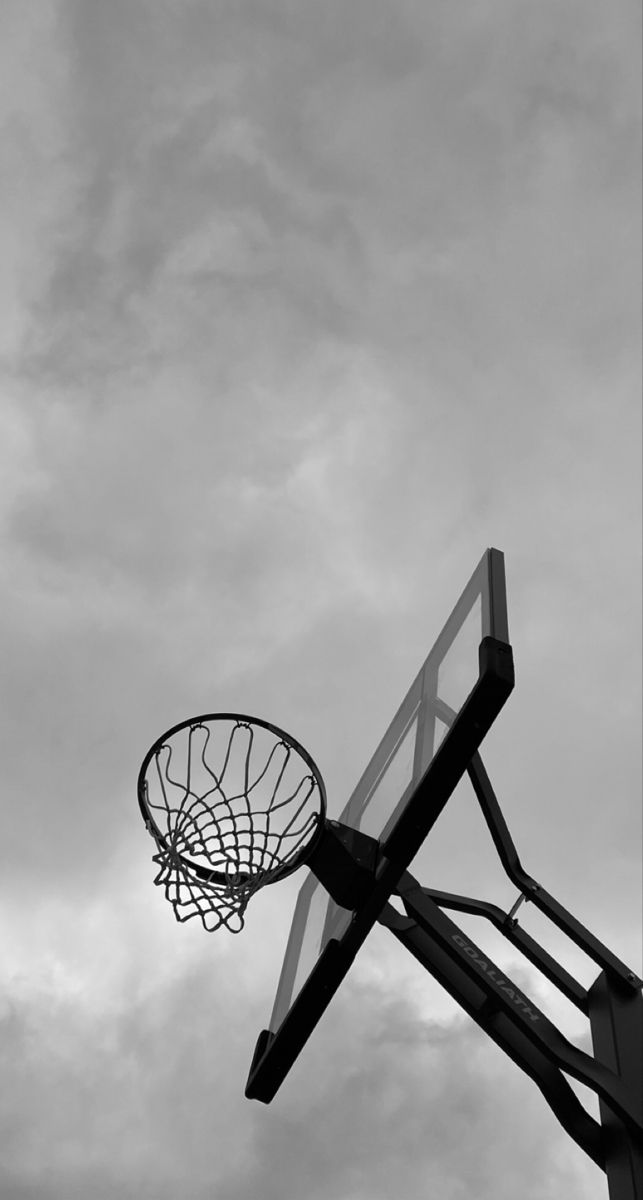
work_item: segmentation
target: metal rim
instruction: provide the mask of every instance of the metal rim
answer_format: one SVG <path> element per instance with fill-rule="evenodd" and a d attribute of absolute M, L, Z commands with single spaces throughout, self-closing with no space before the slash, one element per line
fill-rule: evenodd
<path fill-rule="evenodd" d="M 155 756 L 171 738 L 182 730 L 223 721 L 232 721 L 249 727 L 258 726 L 270 732 L 295 751 L 308 766 L 318 788 L 320 797 L 320 811 L 317 818 L 317 828 L 310 841 L 298 851 L 291 861 L 275 871 L 272 882 L 287 877 L 305 863 L 312 854 L 323 834 L 326 822 L 327 799 L 325 785 L 320 771 L 311 755 L 294 737 L 279 727 L 263 719 L 239 713 L 208 713 L 181 721 L 163 733 L 151 746 L 143 759 L 137 781 L 137 795 L 140 810 L 148 832 L 162 845 L 166 844 L 165 836 L 159 828 L 146 803 L 146 777 L 149 766 Z M 180 854 L 179 856 L 185 868 L 205 882 L 225 885 L 227 880 L 225 875 L 207 868 Z"/>

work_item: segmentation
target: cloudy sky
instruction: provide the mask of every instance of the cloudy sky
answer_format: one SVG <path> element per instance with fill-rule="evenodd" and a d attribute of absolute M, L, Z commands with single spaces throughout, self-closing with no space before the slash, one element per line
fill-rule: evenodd
<path fill-rule="evenodd" d="M 177 924 L 153 880 L 150 846 L 136 809 L 135 778 L 146 747 L 172 723 L 213 709 L 257 713 L 291 731 L 315 756 L 328 782 L 330 815 L 337 815 L 465 581 L 488 544 L 505 550 L 517 687 L 482 751 L 525 866 L 634 969 L 641 970 L 641 612 L 639 6 L 631 0 L 246 0 L 2 0 L 0 50 L 0 421 L 2 722 L 0 1195 L 7 1200 L 442 1200 L 606 1200 L 606 1178 L 563 1133 L 538 1092 L 382 929 L 375 932 L 301 1060 L 269 1108 L 242 1097 L 255 1037 L 268 1020 L 299 876 L 256 897 L 242 938 Z M 462 789 L 422 865 L 422 882 L 513 902 L 470 795 Z M 493 948 L 505 969 L 584 1047 L 588 1029 L 509 946 Z M 596 972 L 550 928 L 526 914 L 525 923 L 588 983 Z"/>

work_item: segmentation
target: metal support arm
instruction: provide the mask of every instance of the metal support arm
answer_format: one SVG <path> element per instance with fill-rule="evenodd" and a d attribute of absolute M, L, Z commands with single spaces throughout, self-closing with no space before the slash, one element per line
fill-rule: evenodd
<path fill-rule="evenodd" d="M 567 999 L 588 1016 L 588 993 L 535 939 L 519 926 L 518 921 L 513 916 L 521 897 L 509 914 L 505 914 L 499 907 L 491 903 L 430 888 L 424 888 L 423 892 L 435 902 L 439 907 L 467 913 L 486 918 L 535 966 L 565 995 Z"/>
<path fill-rule="evenodd" d="M 603 970 L 620 980 L 631 992 L 638 992 L 643 985 L 643 981 L 588 930 L 541 885 L 524 870 L 480 755 L 476 751 L 470 761 L 467 771 L 503 867 L 507 875 L 518 888 L 523 896 L 538 908 L 564 933 Z"/>
<path fill-rule="evenodd" d="M 634 1135 L 643 1138 L 643 1124 L 638 1113 L 633 1110 L 628 1092 L 617 1074 L 569 1042 L 552 1023 L 504 974 L 435 904 L 424 892 L 420 884 L 406 871 L 401 880 L 398 889 L 408 915 L 436 940 L 446 952 L 478 986 L 482 986 L 487 996 L 490 1010 L 501 1011 L 554 1065 L 597 1093 Z"/>
<path fill-rule="evenodd" d="M 449 932 L 458 928 L 435 907 L 436 920 L 442 925 L 444 936 L 441 940 L 412 918 L 403 916 L 387 903 L 379 922 L 387 927 L 482 1029 L 536 1084 L 564 1129 L 600 1168 L 605 1170 L 603 1132 L 599 1123 L 585 1110 L 562 1073 L 528 1037 L 495 1005 L 495 995 L 484 980 L 472 980 L 471 973 L 450 949 Z"/>
<path fill-rule="evenodd" d="M 406 918 L 388 903 L 379 918 L 515 1063 L 534 1080 L 563 1127 L 594 1162 L 607 1172 L 611 1200 L 643 1200 L 643 998 L 619 972 L 601 972 L 591 989 L 576 998 L 576 1004 L 590 1017 L 597 1060 L 571 1044 L 529 998 L 440 910 L 440 905 L 488 917 L 522 950 L 513 919 L 484 902 L 424 888 L 406 871 L 396 888 L 406 910 Z M 601 1113 L 601 1125 L 588 1114 L 566 1080 L 563 1071 L 598 1094 Z M 561 989 L 560 967 L 534 941 L 528 957 L 553 980 Z"/>

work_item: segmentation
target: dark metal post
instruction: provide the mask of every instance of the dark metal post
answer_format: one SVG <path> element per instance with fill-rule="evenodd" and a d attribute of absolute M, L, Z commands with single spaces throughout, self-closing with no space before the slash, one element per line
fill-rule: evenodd
<path fill-rule="evenodd" d="M 643 1121 L 643 995 L 639 988 L 624 986 L 623 981 L 603 970 L 589 990 L 588 997 L 593 1046 L 596 1059 L 616 1073 L 627 1092 L 632 1113 L 639 1121 Z M 605 1160 L 610 1200 L 643 1200 L 643 1140 L 623 1124 L 605 1101 L 599 1098 L 601 1121 L 604 1132 Z"/>

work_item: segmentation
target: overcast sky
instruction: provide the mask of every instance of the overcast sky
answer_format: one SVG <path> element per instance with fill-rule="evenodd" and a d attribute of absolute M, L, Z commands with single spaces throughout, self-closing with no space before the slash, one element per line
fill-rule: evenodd
<path fill-rule="evenodd" d="M 139 760 L 162 730 L 189 715 L 214 710 L 253 712 L 288 729 L 312 752 L 327 780 L 330 814 L 337 815 L 469 574 L 489 544 L 505 551 L 517 686 L 482 751 L 525 866 L 634 969 L 641 970 L 640 18 L 635 0 L 71 0 L 2 0 L 0 22 L 0 415 L 2 740 L 0 1193 L 4 1200 L 316 1200 L 607 1200 L 606 1179 L 561 1130 L 539 1093 L 383 930 L 375 931 L 307 1050 L 270 1108 L 242 1097 L 257 1032 L 267 1024 L 300 875 L 255 897 L 243 937 L 177 925 L 153 879 L 150 847 L 135 804 Z M 470 795 L 462 788 L 422 860 L 422 882 L 514 902 Z M 493 948 L 502 965 L 586 1048 L 587 1028 L 508 945 Z M 530 926 L 525 922 L 588 983 L 596 972 L 544 922 Z"/>

